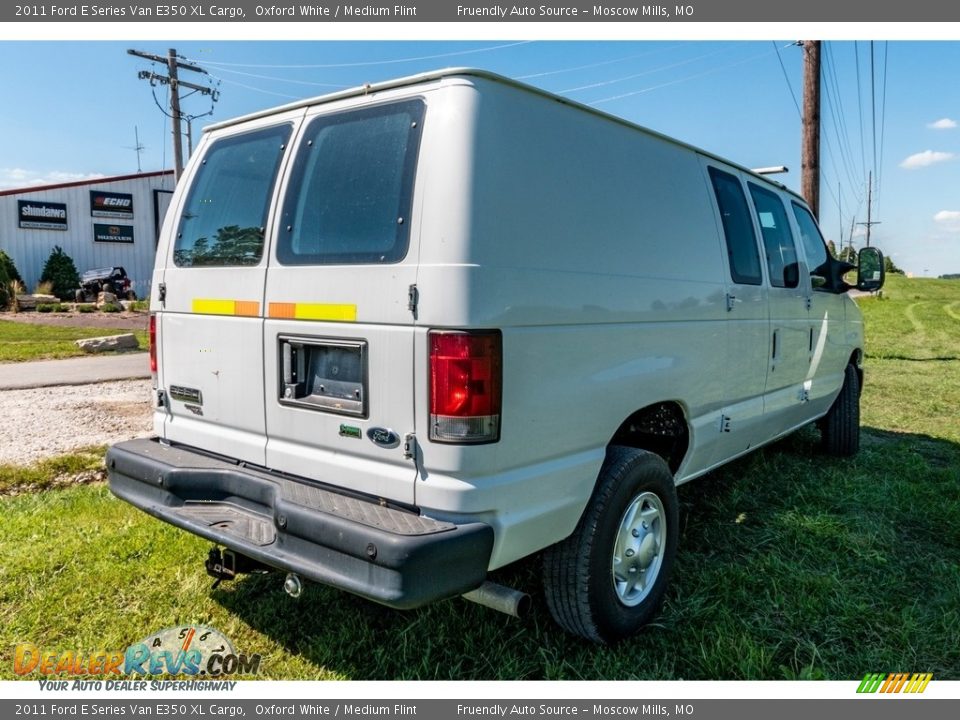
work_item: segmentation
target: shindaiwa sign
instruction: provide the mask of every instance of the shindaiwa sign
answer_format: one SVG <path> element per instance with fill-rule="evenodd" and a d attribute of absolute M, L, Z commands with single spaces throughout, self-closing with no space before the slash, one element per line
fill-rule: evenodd
<path fill-rule="evenodd" d="M 18 213 L 19 227 L 25 229 L 67 230 L 67 204 L 42 201 L 18 200 Z"/>

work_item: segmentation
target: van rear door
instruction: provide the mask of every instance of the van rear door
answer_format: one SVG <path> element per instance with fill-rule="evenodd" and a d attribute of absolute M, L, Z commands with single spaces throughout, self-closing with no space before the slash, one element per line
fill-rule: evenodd
<path fill-rule="evenodd" d="M 173 233 L 159 259 L 163 266 L 158 292 L 163 302 L 157 317 L 161 355 L 159 381 L 167 411 L 163 426 L 163 437 L 251 463 L 264 464 L 265 428 L 263 401 L 263 298 L 266 273 L 265 238 L 269 237 L 271 208 L 276 196 L 276 184 L 293 129 L 294 114 L 259 122 L 239 132 L 235 126 L 206 135 L 198 153 L 201 161 L 193 163 L 184 179 L 187 190 L 178 199 L 175 225 L 164 230 Z"/>
<path fill-rule="evenodd" d="M 417 200 L 414 189 L 426 105 L 420 98 L 387 102 L 353 101 L 354 107 L 331 111 L 327 105 L 309 111 L 295 153 L 280 212 L 275 248 L 267 274 L 263 344 L 267 467 L 403 503 L 413 503 L 417 467 L 407 440 L 414 433 L 414 330 L 418 245 Z"/>

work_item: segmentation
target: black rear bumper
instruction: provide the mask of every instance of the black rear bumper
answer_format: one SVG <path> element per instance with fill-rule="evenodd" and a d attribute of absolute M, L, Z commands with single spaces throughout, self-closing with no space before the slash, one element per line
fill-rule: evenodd
<path fill-rule="evenodd" d="M 138 439 L 111 446 L 106 459 L 112 493 L 160 519 L 272 567 L 296 573 L 308 579 L 342 589 L 393 607 L 407 609 L 472 590 L 484 582 L 493 542 L 493 528 L 481 523 L 457 525 L 428 518 L 406 509 L 385 506 L 375 499 L 341 494 L 301 480 L 205 455 L 181 446 L 166 446 L 155 440 Z"/>

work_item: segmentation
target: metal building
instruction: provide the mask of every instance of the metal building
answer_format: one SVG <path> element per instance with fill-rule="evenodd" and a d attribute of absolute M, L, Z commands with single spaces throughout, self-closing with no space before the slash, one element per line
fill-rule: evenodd
<path fill-rule="evenodd" d="M 123 266 L 131 280 L 138 297 L 145 297 L 149 291 L 158 234 L 174 187 L 173 171 L 160 171 L 17 189 L 0 190 L 0 246 L 14 261 L 28 291 L 32 291 L 38 282 L 46 260 L 55 246 L 60 246 L 73 260 L 79 273 L 98 267 Z"/>

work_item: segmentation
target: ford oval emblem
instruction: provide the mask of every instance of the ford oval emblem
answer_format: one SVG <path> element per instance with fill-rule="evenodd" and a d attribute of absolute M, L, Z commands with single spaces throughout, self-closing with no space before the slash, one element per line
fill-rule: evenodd
<path fill-rule="evenodd" d="M 389 429 L 377 427 L 374 427 L 367 430 L 367 435 L 370 440 L 377 445 L 384 448 L 394 448 L 400 445 L 400 438 L 397 433 Z"/>

